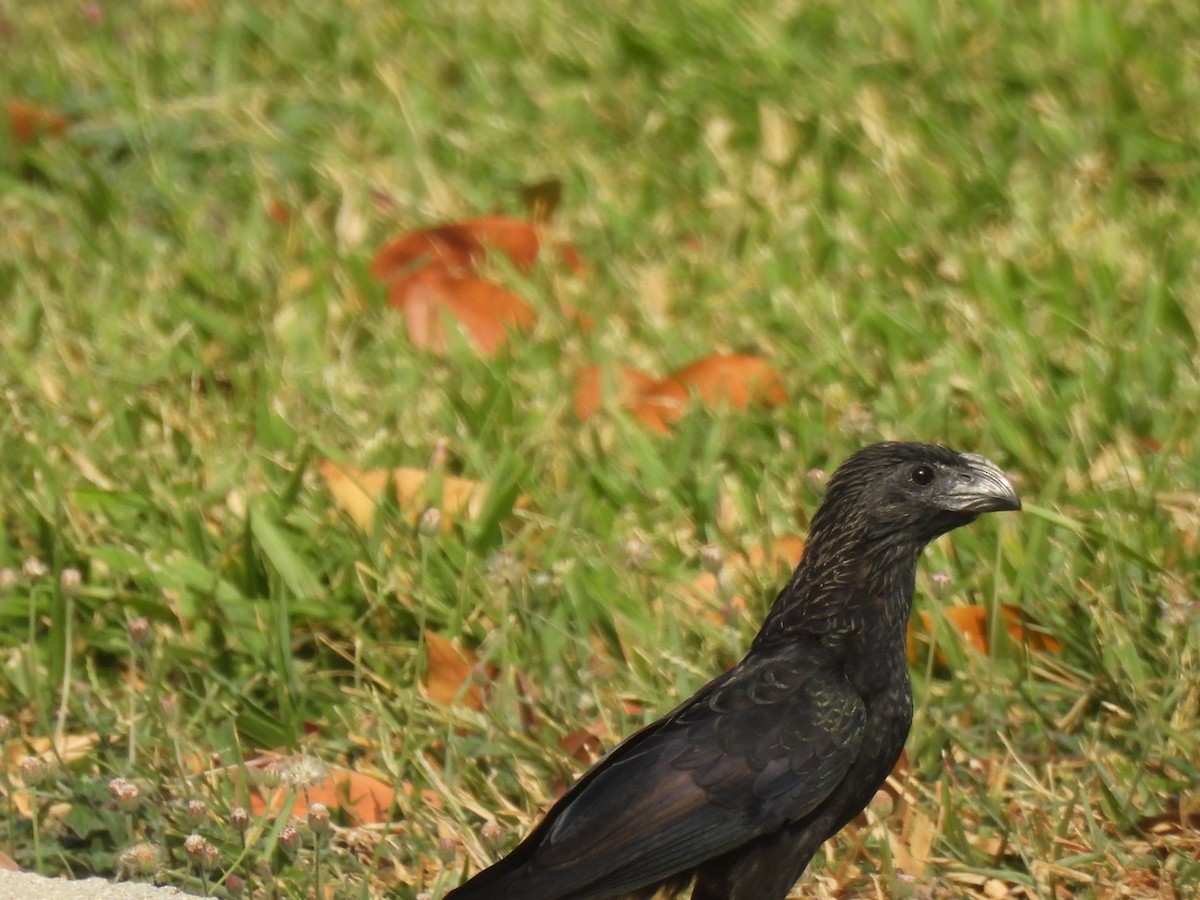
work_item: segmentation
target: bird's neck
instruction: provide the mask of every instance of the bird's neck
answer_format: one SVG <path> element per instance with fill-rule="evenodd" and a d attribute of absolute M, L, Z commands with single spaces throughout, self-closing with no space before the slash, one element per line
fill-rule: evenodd
<path fill-rule="evenodd" d="M 808 635 L 839 642 L 856 643 L 861 640 L 873 644 L 902 646 L 913 597 L 917 564 L 923 545 L 909 541 L 882 542 L 862 536 L 849 540 L 843 533 L 834 540 L 825 540 L 823 535 L 813 535 L 800 564 L 788 584 L 775 600 L 760 631 L 760 639 L 797 638 Z"/>

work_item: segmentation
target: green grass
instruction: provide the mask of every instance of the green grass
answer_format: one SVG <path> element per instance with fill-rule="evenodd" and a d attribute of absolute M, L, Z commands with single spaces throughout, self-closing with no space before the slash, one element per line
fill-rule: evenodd
<path fill-rule="evenodd" d="M 601 719 L 606 745 L 669 708 L 741 654 L 779 579 L 763 572 L 743 614 L 704 616 L 682 588 L 701 573 L 699 546 L 716 543 L 728 554 L 803 528 L 819 497 L 806 475 L 880 436 L 934 440 L 989 455 L 1020 477 L 1027 512 L 977 523 L 927 552 L 917 604 L 1016 604 L 1063 644 L 1056 655 L 1029 654 L 1000 634 L 988 658 L 944 640 L 915 668 L 918 708 L 903 810 L 830 843 L 802 884 L 805 895 L 986 896 L 1182 896 L 1200 887 L 1197 834 L 1146 834 L 1139 820 L 1198 802 L 1200 745 L 1198 278 L 1200 11 L 1194 4 L 828 3 L 694 3 L 678 13 L 640 4 L 282 2 L 81 4 L 51 0 L 8 9 L 0 23 L 0 95 L 67 114 L 71 130 L 27 145 L 0 140 L 0 567 L 43 559 L 49 574 L 0 598 L 0 694 L 12 761 L 55 732 L 66 677 L 66 734 L 100 736 L 83 757 L 56 765 L 38 790 L 39 827 L 17 809 L 8 767 L 0 843 L 24 867 L 108 874 L 137 839 L 160 847 L 160 878 L 203 887 L 183 851 L 186 800 L 203 796 L 214 813 L 200 828 L 222 851 L 210 885 L 231 871 L 259 886 L 258 861 L 272 865 L 282 897 L 312 892 L 312 850 L 290 862 L 274 848 L 284 820 L 261 816 L 246 852 L 222 818 L 245 794 L 195 776 L 198 760 L 236 766 L 266 749 L 313 756 L 411 786 L 392 810 L 396 829 L 339 830 L 324 873 L 345 897 L 441 892 L 512 844 L 581 767 L 556 741 Z M 521 187 L 548 177 L 564 185 L 553 230 L 576 245 L 591 271 L 574 279 L 550 264 L 508 279 L 540 314 L 538 327 L 491 361 L 461 343 L 442 359 L 417 351 L 367 270 L 372 254 L 397 232 L 496 211 L 522 216 Z M 593 361 L 665 372 L 715 351 L 755 351 L 780 370 L 792 402 L 772 411 L 697 411 L 663 439 L 612 413 L 580 425 L 571 412 L 574 372 Z M 497 486 L 501 500 L 485 519 L 425 538 L 390 504 L 365 534 L 337 507 L 315 470 L 323 457 L 366 467 L 421 466 L 444 444 L 450 470 Z M 435 705 L 421 694 L 423 628 L 457 639 L 498 671 L 483 711 Z M 132 816 L 115 810 L 103 786 L 116 775 L 136 781 L 144 799 Z M 69 604 L 55 585 L 66 567 L 83 572 L 83 590 Z M 645 566 L 629 566 L 624 545 L 636 537 L 653 551 Z M 132 645 L 126 627 L 140 616 L 153 625 L 149 643 Z M 557 312 L 566 301 L 593 316 L 591 332 Z M 950 573 L 950 591 L 935 602 L 928 574 Z M 916 872 L 904 858 L 925 835 L 932 841 Z"/>

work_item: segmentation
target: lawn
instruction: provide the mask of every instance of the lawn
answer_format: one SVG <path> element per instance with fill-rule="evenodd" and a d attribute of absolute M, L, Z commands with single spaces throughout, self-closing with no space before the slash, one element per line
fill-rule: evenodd
<path fill-rule="evenodd" d="M 912 651 L 917 717 L 895 788 L 818 855 L 797 897 L 1182 898 L 1200 890 L 1200 254 L 1200 7 L 1190 3 L 693 2 L 678 10 L 637 3 L 142 0 L 136 4 L 46 0 L 0 7 L 0 728 L 0 849 L 24 869 L 162 880 L 216 896 L 434 898 L 511 847 L 594 755 L 659 715 L 739 658 L 785 574 L 829 472 L 854 449 L 880 438 L 924 439 L 987 455 L 1019 481 L 1025 512 L 986 518 L 933 544 L 922 562 Z M 426 314 L 372 262 L 399 235 L 488 216 L 538 235 L 537 262 L 499 251 L 469 259 L 486 299 L 517 298 L 526 311 L 485 347 L 450 305 Z M 772 386 L 743 404 L 721 401 L 737 373 L 682 387 L 694 401 L 662 421 L 618 396 L 631 368 L 646 381 L 736 354 L 768 367 Z M 602 401 L 581 417 L 578 386 L 590 371 Z"/>

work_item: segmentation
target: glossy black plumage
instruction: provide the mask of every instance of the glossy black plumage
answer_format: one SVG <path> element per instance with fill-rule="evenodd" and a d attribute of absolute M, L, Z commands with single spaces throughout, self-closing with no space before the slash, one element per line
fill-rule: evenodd
<path fill-rule="evenodd" d="M 625 740 L 579 780 L 512 853 L 447 895 L 447 900 L 585 900 L 650 897 L 658 888 L 692 889 L 692 900 L 783 900 L 819 846 L 865 807 L 899 756 L 911 725 L 912 699 L 905 650 L 905 633 L 920 552 L 928 542 L 985 512 L 1021 508 L 1015 490 L 999 469 L 983 458 L 921 443 L 882 443 L 858 451 L 834 475 L 812 523 L 803 559 L 771 608 L 746 657 L 664 717 Z"/>

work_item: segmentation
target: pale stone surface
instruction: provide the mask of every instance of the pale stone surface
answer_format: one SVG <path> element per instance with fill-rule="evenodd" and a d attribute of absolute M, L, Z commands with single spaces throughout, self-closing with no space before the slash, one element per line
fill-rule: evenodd
<path fill-rule="evenodd" d="M 157 887 L 148 883 L 128 882 L 113 883 L 99 878 L 80 880 L 52 879 L 33 874 L 0 869 L 0 900 L 94 900 L 166 900 L 190 896 L 174 888 L 168 887 Z"/>

